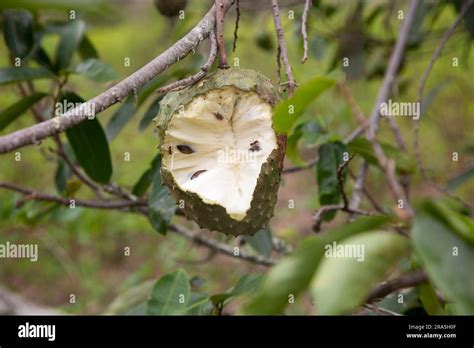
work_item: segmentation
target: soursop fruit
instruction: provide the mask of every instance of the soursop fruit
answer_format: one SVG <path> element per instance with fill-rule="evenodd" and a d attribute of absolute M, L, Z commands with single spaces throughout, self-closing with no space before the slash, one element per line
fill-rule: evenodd
<path fill-rule="evenodd" d="M 160 103 L 160 111 L 155 121 L 159 131 L 160 149 L 162 156 L 161 172 L 164 184 L 169 187 L 172 195 L 183 209 L 186 216 L 198 223 L 200 227 L 221 232 L 230 235 L 252 235 L 259 230 L 266 227 L 273 214 L 274 207 L 276 203 L 285 148 L 286 138 L 274 131 L 272 124 L 273 108 L 280 97 L 269 79 L 254 71 L 241 69 L 219 69 L 196 84 L 178 91 L 168 93 Z"/>

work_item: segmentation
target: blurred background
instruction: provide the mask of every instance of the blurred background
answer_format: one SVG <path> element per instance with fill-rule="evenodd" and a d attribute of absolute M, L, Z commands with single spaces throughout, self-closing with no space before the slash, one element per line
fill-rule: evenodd
<path fill-rule="evenodd" d="M 0 259 L 0 286 L 20 294 L 30 301 L 68 313 L 94 314 L 103 313 L 118 295 L 150 279 L 157 279 L 160 275 L 182 268 L 191 276 L 193 288 L 213 293 L 228 290 L 243 274 L 263 272 L 266 268 L 212 253 L 175 234 L 161 235 L 154 231 L 147 219 L 135 214 L 79 208 L 71 209 L 44 202 L 28 201 L 17 209 L 16 204 L 21 195 L 0 189 L 0 242 L 39 244 L 39 259 L 35 264 L 28 260 Z M 304 1 L 280 1 L 282 19 L 290 58 L 296 79 L 300 84 L 314 76 L 333 74 L 345 76 L 356 100 L 366 114 L 370 112 L 402 21 L 397 16 L 399 9 L 406 11 L 408 1 L 355 1 L 314 0 L 308 17 L 309 59 L 302 65 L 303 45 L 300 30 Z M 79 74 L 70 74 L 66 87 L 87 100 L 138 69 L 169 47 L 192 28 L 210 8 L 212 1 L 162 1 L 159 8 L 152 0 L 66 1 L 2 1 L 2 10 L 12 5 L 28 7 L 38 24 L 52 26 L 42 40 L 42 48 L 53 58 L 60 38 L 52 28 L 67 20 L 71 10 L 87 25 L 86 35 L 97 51 L 99 59 L 111 68 L 113 79 L 106 82 Z M 422 155 L 430 176 L 443 186 L 457 178 L 455 193 L 467 201 L 474 197 L 474 181 L 460 180 L 459 175 L 472 176 L 474 157 L 474 85 L 473 20 L 471 15 L 471 21 L 452 36 L 435 66 L 426 85 L 420 141 Z M 241 1 L 241 12 L 236 51 L 231 51 L 236 8 L 231 9 L 226 18 L 226 38 L 229 63 L 260 71 L 278 84 L 276 57 L 277 42 L 269 1 Z M 419 80 L 441 36 L 457 15 L 459 1 L 421 1 L 392 100 L 415 102 Z M 358 124 L 335 87 L 317 100 L 306 112 L 298 128 L 298 134 L 292 136 L 287 167 L 301 165 L 316 158 L 318 145 L 332 139 L 343 139 Z M 135 109 L 127 122 L 109 143 L 114 170 L 112 180 L 130 191 L 157 153 L 157 137 L 151 124 L 142 120 L 156 97 L 151 96 Z M 312 216 L 319 205 L 315 168 L 284 176 L 271 226 L 272 234 L 294 248 L 304 236 L 311 235 Z M 15 161 L 14 153 L 0 156 L 0 181 L 14 183 L 48 193 L 56 193 L 58 164 L 57 157 L 48 150 L 55 143 L 49 139 L 40 145 L 20 149 L 21 161 Z M 196 51 L 163 74 L 163 84 L 196 72 L 206 59 L 209 45 L 206 40 Z M 370 171 L 368 189 L 381 205 L 391 208 L 391 203 L 380 171 Z M 1 85 L 0 90 L 0 111 L 22 98 L 16 85 Z M 412 197 L 436 197 L 437 192 L 415 174 L 412 191 Z M 409 148 L 409 160 L 413 162 L 413 119 L 397 118 Z M 34 119 L 29 112 L 0 131 L 0 136 L 35 123 Z M 104 129 L 124 104 L 112 106 L 98 117 Z M 245 241 L 202 230 L 202 234 L 233 245 L 241 245 Z M 289 309 L 290 313 L 305 314 L 313 313 L 310 305 L 304 299 Z M 12 66 L 4 39 L 0 43 L 0 67 Z M 394 140 L 385 122 L 381 122 L 380 139 L 393 144 Z M 75 187 L 74 196 L 80 198 L 93 198 L 87 187 Z M 35 81 L 35 89 L 48 92 L 50 86 L 48 80 Z M 340 214 L 329 225 L 343 223 L 346 217 Z M 180 217 L 173 217 L 176 223 L 194 226 Z M 350 67 L 342 67 L 343 57 L 350 57 Z M 459 161 L 452 162 L 452 152 L 459 152 Z M 246 244 L 244 248 L 251 253 L 261 252 Z M 80 62 L 80 55 L 73 56 L 73 65 Z M 238 302 L 225 310 L 231 314 Z M 123 160 L 126 152 L 130 152 L 130 161 Z M 179 18 L 179 9 L 184 9 L 184 18 Z M 75 294 L 75 303 L 70 302 L 70 294 Z M 453 67 L 453 58 L 458 58 L 459 64 Z M 294 208 L 289 207 L 288 200 L 294 200 Z M 131 255 L 123 255 L 128 246 Z"/>

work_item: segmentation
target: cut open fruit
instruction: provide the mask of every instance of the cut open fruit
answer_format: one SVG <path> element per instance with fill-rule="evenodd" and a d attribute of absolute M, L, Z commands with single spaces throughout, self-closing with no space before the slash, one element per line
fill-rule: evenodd
<path fill-rule="evenodd" d="M 272 109 L 278 96 L 270 82 L 258 73 L 248 70 L 235 70 L 231 69 L 214 73 L 196 85 L 178 92 L 171 92 L 163 99 L 157 121 L 160 132 L 163 182 L 169 186 L 174 197 L 183 202 L 185 215 L 196 221 L 200 226 L 230 234 L 252 234 L 266 226 L 273 213 L 279 183 L 283 152 L 281 137 L 272 129 Z"/>
<path fill-rule="evenodd" d="M 183 111 L 176 114 L 165 135 L 164 146 L 167 150 L 163 156 L 163 163 L 171 173 L 177 185 L 183 190 L 195 193 L 206 203 L 221 205 L 233 219 L 242 220 L 250 206 L 262 165 L 278 146 L 276 136 L 272 126 L 272 107 L 255 93 L 239 91 L 231 87 L 226 88 L 211 91 L 205 95 L 196 97 Z"/>

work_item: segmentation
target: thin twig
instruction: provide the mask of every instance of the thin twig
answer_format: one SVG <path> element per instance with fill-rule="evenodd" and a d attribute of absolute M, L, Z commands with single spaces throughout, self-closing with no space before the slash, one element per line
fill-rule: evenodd
<path fill-rule="evenodd" d="M 367 303 L 363 305 L 363 307 L 373 311 L 375 312 L 379 312 L 384 314 L 396 316 L 402 316 L 402 314 L 380 307 L 377 306 L 372 304 L 367 304 Z"/>
<path fill-rule="evenodd" d="M 365 135 L 372 145 L 374 153 L 383 172 L 385 173 L 389 188 L 396 201 L 401 199 L 403 203 L 405 211 L 407 212 L 408 218 L 412 218 L 414 214 L 405 192 L 396 178 L 395 169 L 395 164 L 393 160 L 387 158 L 381 146 L 376 139 L 375 134 L 363 113 L 355 101 L 347 86 L 341 82 L 340 87 L 341 94 L 348 104 L 360 125 L 365 131 Z M 351 207 L 356 207 L 353 201 Z"/>
<path fill-rule="evenodd" d="M 309 169 L 313 168 L 317 163 L 319 159 L 315 159 L 308 162 L 308 163 L 302 166 L 297 166 L 286 168 L 285 168 L 282 170 L 282 174 L 289 174 L 298 172 Z"/>
<path fill-rule="evenodd" d="M 344 183 L 343 172 L 346 168 L 355 155 L 352 155 L 348 160 L 341 163 L 338 167 L 336 172 L 337 174 L 338 188 L 342 198 L 343 202 L 342 204 L 326 205 L 319 208 L 315 214 L 314 218 L 313 231 L 318 232 L 320 231 L 321 226 L 323 219 L 325 213 L 337 210 L 343 211 L 355 215 L 366 215 L 370 216 L 377 215 L 376 213 L 362 210 L 360 209 L 353 209 L 349 206 L 349 202 L 346 194 L 344 188 Z"/>
<path fill-rule="evenodd" d="M 162 94 L 183 89 L 201 80 L 207 73 L 216 59 L 217 51 L 217 45 L 214 33 L 212 31 L 209 36 L 209 41 L 210 39 L 211 46 L 208 58 L 204 65 L 202 65 L 199 72 L 194 75 L 188 77 L 178 81 L 173 82 L 165 86 L 161 87 L 157 90 L 157 93 Z"/>
<path fill-rule="evenodd" d="M 305 4 L 302 16 L 301 23 L 301 33 L 303 40 L 303 47 L 304 51 L 303 56 L 301 63 L 305 63 L 308 57 L 308 41 L 307 28 L 307 24 L 308 12 L 309 14 L 311 0 L 305 0 Z"/>
<path fill-rule="evenodd" d="M 169 230 L 174 232 L 190 240 L 199 245 L 203 245 L 219 253 L 244 260 L 252 263 L 267 266 L 273 266 L 276 262 L 272 260 L 259 255 L 254 255 L 248 254 L 242 250 L 239 250 L 238 253 L 235 252 L 234 247 L 226 244 L 220 243 L 214 240 L 206 238 L 201 235 L 197 233 L 194 233 L 180 226 L 174 225 L 170 225 Z"/>
<path fill-rule="evenodd" d="M 236 11 L 236 20 L 235 24 L 234 35 L 233 46 L 232 51 L 235 52 L 237 45 L 238 34 L 240 15 L 240 0 L 236 0 L 236 7 L 235 5 Z"/>
<path fill-rule="evenodd" d="M 474 0 L 468 0 L 464 2 L 464 3 L 458 15 L 454 21 L 448 29 L 443 35 L 440 41 L 431 58 L 429 63 L 424 72 L 420 80 L 418 88 L 418 104 L 421 105 L 423 99 L 423 95 L 426 83 L 434 65 L 437 60 L 440 56 L 444 47 L 448 41 L 455 31 L 458 26 L 461 22 L 464 15 L 472 4 L 474 3 Z M 414 147 L 415 157 L 421 174 L 424 179 L 428 179 L 422 160 L 419 145 L 419 137 L 420 123 L 421 115 L 415 120 L 414 131 Z"/>
<path fill-rule="evenodd" d="M 256 264 L 267 266 L 273 266 L 277 261 L 258 255 L 252 255 L 240 250 L 237 254 L 233 247 L 226 244 L 220 243 L 212 239 L 208 239 L 197 233 L 190 231 L 185 228 L 171 224 L 168 228 L 170 231 L 178 234 L 186 238 L 199 245 L 202 245 L 216 252 L 235 258 L 244 260 Z M 128 199 L 125 197 L 134 197 L 131 195 L 127 195 L 125 191 L 119 187 L 109 188 L 110 190 L 121 194 L 126 199 L 123 201 L 90 201 L 74 199 L 74 205 L 89 208 L 114 210 L 115 209 L 125 209 L 130 212 L 148 216 L 148 208 L 145 201 Z M 0 188 L 18 192 L 24 195 L 26 199 L 31 200 L 47 201 L 54 202 L 61 205 L 70 206 L 72 198 L 67 198 L 46 194 L 13 184 L 0 182 Z"/>
<path fill-rule="evenodd" d="M 217 44 L 219 55 L 219 68 L 224 69 L 229 68 L 227 61 L 227 56 L 225 46 L 224 33 L 224 29 L 226 9 L 224 5 L 222 0 L 215 0 L 216 14 L 216 30 Z"/>
<path fill-rule="evenodd" d="M 414 272 L 386 282 L 380 285 L 373 290 L 365 301 L 369 303 L 381 299 L 394 292 L 403 289 L 419 285 L 428 281 L 428 278 L 426 274 L 423 270 L 419 270 Z"/>
<path fill-rule="evenodd" d="M 409 8 L 402 26 L 393 51 L 390 58 L 388 67 L 384 75 L 384 79 L 380 88 L 369 119 L 370 124 L 369 128 L 371 133 L 375 135 L 378 129 L 378 125 L 380 117 L 380 107 L 382 103 L 386 101 L 389 95 L 404 53 L 406 44 L 408 40 L 409 34 L 415 17 L 415 13 L 419 2 L 418 0 L 410 0 Z M 359 174 L 360 176 L 357 181 L 360 187 L 364 186 L 365 179 L 367 172 L 364 167 L 366 165 L 364 160 L 363 165 Z M 357 208 L 360 203 L 360 197 L 353 196 L 351 204 L 351 207 Z M 357 130 L 350 135 L 355 138 L 363 132 L 365 127 L 361 125 Z M 394 131 L 394 119 L 390 126 Z M 356 191 L 360 195 L 360 190 Z"/>
<path fill-rule="evenodd" d="M 54 202 L 55 203 L 66 206 L 70 206 L 72 203 L 76 206 L 99 209 L 118 209 L 131 208 L 135 206 L 143 205 L 143 203 L 139 201 L 132 202 L 128 200 L 118 201 L 104 201 L 82 200 L 74 198 L 69 198 L 52 195 L 43 193 L 16 185 L 15 184 L 0 182 L 0 188 L 6 189 L 20 193 L 25 196 L 25 200 L 33 200 Z"/>
<path fill-rule="evenodd" d="M 196 26 L 187 34 L 164 52 L 140 69 L 134 73 L 104 92 L 86 102 L 95 110 L 96 115 L 122 100 L 134 91 L 167 69 L 173 64 L 185 57 L 189 53 L 214 30 L 215 25 L 216 11 L 215 7 L 213 7 Z M 42 140 L 69 129 L 86 120 L 89 116 L 86 111 L 90 108 L 79 106 L 61 115 L 40 123 L 14 132 L 0 137 L 0 154 L 10 152 L 28 145 L 37 144 Z M 233 4 L 234 0 L 220 0 L 226 10 Z"/>
<path fill-rule="evenodd" d="M 292 70 L 288 57 L 287 49 L 285 39 L 284 31 L 281 22 L 278 3 L 277 0 L 271 0 L 272 10 L 274 21 L 275 28 L 277 33 L 278 43 L 278 53 L 277 57 L 278 63 L 280 60 L 280 55 L 283 62 L 285 69 L 285 74 L 288 80 L 288 95 L 292 96 L 296 87 L 296 82 Z"/>

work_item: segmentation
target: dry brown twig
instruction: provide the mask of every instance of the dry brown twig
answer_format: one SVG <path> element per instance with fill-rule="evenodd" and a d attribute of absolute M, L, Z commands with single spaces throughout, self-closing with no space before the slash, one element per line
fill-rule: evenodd
<path fill-rule="evenodd" d="M 390 58 L 388 67 L 384 75 L 383 81 L 372 109 L 369 119 L 369 123 L 370 133 L 377 134 L 380 116 L 380 105 L 387 100 L 389 95 L 404 53 L 405 48 L 414 19 L 419 0 L 411 0 L 409 6 L 408 10 L 403 23 L 398 37 Z M 364 161 L 358 174 L 357 187 L 352 196 L 351 207 L 357 208 L 361 202 L 362 190 L 368 170 L 367 163 Z M 392 130 L 395 134 L 400 147 L 404 148 L 404 142 L 400 142 L 401 136 L 394 119 L 390 117 L 388 119 Z M 365 131 L 361 124 L 355 132 L 351 133 L 352 140 Z"/>
<path fill-rule="evenodd" d="M 73 199 L 75 206 L 80 207 L 97 209 L 118 210 L 130 212 L 148 216 L 148 211 L 147 202 L 142 200 L 134 200 L 119 187 L 110 188 L 110 190 L 124 196 L 124 200 L 118 201 L 101 201 L 83 200 L 56 196 L 39 192 L 13 184 L 0 182 L 0 188 L 17 192 L 24 195 L 22 202 L 26 200 L 32 200 L 53 202 L 65 206 L 70 206 Z M 171 224 L 169 224 L 169 230 L 186 238 L 199 245 L 204 246 L 215 252 L 263 266 L 273 266 L 277 261 L 258 255 L 249 254 L 242 250 L 235 254 L 234 247 L 211 239 L 206 238 L 183 227 Z"/>
<path fill-rule="evenodd" d="M 278 3 L 277 0 L 271 0 L 271 5 L 275 28 L 277 33 L 278 47 L 277 62 L 280 67 L 280 57 L 283 62 L 285 69 L 285 74 L 288 80 L 288 95 L 292 96 L 296 87 L 296 82 L 292 70 L 288 57 L 288 54 L 286 45 L 284 32 L 281 21 Z"/>
<path fill-rule="evenodd" d="M 301 23 L 301 33 L 303 40 L 303 47 L 304 51 L 303 56 L 301 63 L 305 63 L 308 57 L 308 44 L 307 25 L 307 21 L 310 8 L 311 0 L 305 0 L 305 4 L 302 16 Z"/>
<path fill-rule="evenodd" d="M 413 217 L 414 212 L 404 191 L 396 177 L 395 170 L 395 164 L 393 160 L 387 158 L 381 146 L 376 139 L 375 133 L 371 127 L 369 122 L 355 101 L 347 86 L 343 83 L 339 84 L 340 88 L 341 94 L 347 102 L 360 125 L 365 132 L 366 137 L 370 142 L 380 166 L 386 176 L 389 188 L 396 201 L 402 200 L 404 208 L 409 218 Z"/>
<path fill-rule="evenodd" d="M 236 6 L 235 4 L 236 12 L 236 19 L 235 24 L 234 35 L 233 46 L 232 51 L 235 52 L 237 45 L 238 34 L 240 15 L 240 0 L 236 0 Z"/>
<path fill-rule="evenodd" d="M 224 29 L 226 10 L 223 0 L 215 0 L 216 16 L 216 34 L 217 46 L 219 54 L 219 68 L 224 69 L 229 68 L 227 61 L 227 56 L 225 46 L 224 33 Z"/>

